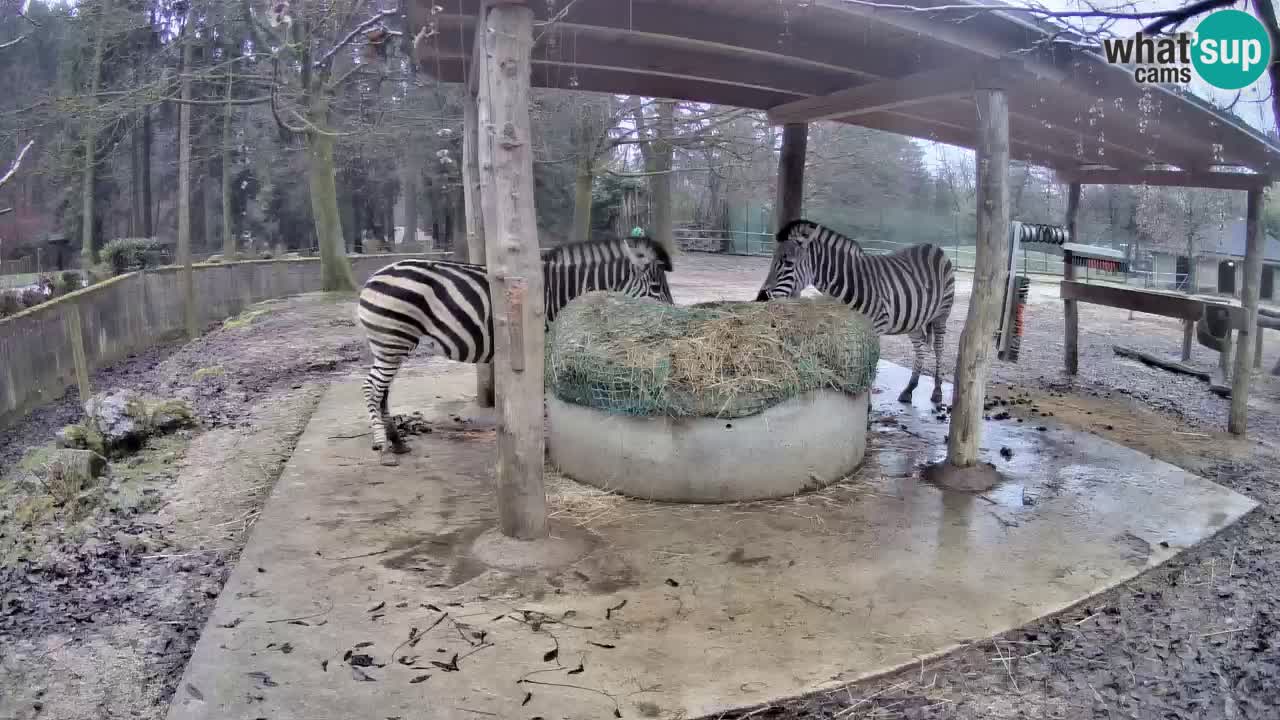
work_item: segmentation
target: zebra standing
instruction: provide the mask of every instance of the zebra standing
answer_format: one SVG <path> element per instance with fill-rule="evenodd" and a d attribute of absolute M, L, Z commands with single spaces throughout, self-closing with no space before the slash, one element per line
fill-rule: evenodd
<path fill-rule="evenodd" d="M 942 402 L 940 366 L 947 321 L 953 304 L 955 279 L 952 263 L 941 248 L 932 244 L 915 245 L 887 255 L 867 255 L 856 241 L 820 224 L 803 219 L 790 222 L 777 233 L 775 250 L 768 275 L 756 299 L 763 302 L 776 297 L 797 297 L 810 285 L 827 295 L 837 298 L 868 317 L 878 335 L 908 334 L 916 357 L 910 381 L 897 399 L 901 402 L 910 403 L 922 370 L 926 344 L 932 343 L 935 360 L 934 388 L 930 399 L 935 405 Z"/>
<path fill-rule="evenodd" d="M 380 452 L 382 465 L 398 465 L 395 455 L 409 451 L 389 418 L 389 389 L 400 364 L 422 342 L 433 354 L 464 363 L 491 363 L 494 351 L 493 326 L 490 290 L 484 265 L 410 258 L 394 263 L 376 271 L 364 285 L 359 296 L 357 316 L 366 333 L 373 361 L 363 388 L 373 431 L 373 449 Z M 569 300 L 592 290 L 611 290 L 673 303 L 666 275 L 673 268 L 670 256 L 662 245 L 644 236 L 626 239 L 589 241 L 557 247 L 542 257 L 546 324 L 550 323 Z"/>

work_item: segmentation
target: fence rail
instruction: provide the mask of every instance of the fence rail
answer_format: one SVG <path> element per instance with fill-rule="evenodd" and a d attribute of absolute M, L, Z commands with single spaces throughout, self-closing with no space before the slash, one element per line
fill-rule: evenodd
<path fill-rule="evenodd" d="M 63 395 L 66 389 L 80 383 L 76 366 L 84 364 L 90 370 L 151 347 L 184 329 L 184 287 L 178 267 L 171 266 L 118 276 L 0 320 L 0 407 L 0 428 L 15 420 L 30 409 Z M 223 320 L 260 301 L 320 290 L 321 282 L 319 259 L 306 259 L 260 260 L 195 266 L 193 276 L 198 302 L 198 321 L 202 325 Z M 423 253 L 349 256 L 356 280 L 361 283 L 384 265 L 406 257 L 424 257 Z M 448 256 L 448 253 L 425 253 L 429 256 Z"/>

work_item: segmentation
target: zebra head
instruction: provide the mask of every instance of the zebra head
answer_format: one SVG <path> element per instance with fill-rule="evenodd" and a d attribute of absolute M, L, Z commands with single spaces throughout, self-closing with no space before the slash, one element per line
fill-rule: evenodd
<path fill-rule="evenodd" d="M 624 291 L 633 297 L 658 299 L 668 304 L 674 304 L 667 279 L 667 273 L 671 271 L 673 266 L 669 253 L 662 245 L 643 235 L 622 239 L 627 253 L 636 271 Z"/>
<path fill-rule="evenodd" d="M 782 227 L 776 235 L 776 245 L 769 272 L 757 296 L 756 301 L 767 301 L 774 298 L 795 298 L 800 296 L 801 292 L 813 282 L 813 263 L 809 249 L 819 227 L 816 223 L 804 220 L 795 220 Z"/>

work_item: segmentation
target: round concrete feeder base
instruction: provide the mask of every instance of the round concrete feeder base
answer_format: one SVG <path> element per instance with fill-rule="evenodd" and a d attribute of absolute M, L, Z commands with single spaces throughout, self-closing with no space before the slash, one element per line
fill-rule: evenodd
<path fill-rule="evenodd" d="M 580 482 L 638 499 L 693 503 L 724 503 L 784 497 L 820 488 L 847 476 L 861 464 L 865 454 L 869 398 L 866 392 L 853 396 L 828 389 L 804 394 L 751 416 L 731 419 L 624 416 L 564 402 L 553 395 L 547 396 L 548 446 L 552 463 L 562 472 Z"/>

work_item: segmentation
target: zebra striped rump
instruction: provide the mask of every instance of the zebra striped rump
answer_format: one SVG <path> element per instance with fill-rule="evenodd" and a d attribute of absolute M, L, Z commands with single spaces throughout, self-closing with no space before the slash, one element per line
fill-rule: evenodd
<path fill-rule="evenodd" d="M 398 261 L 375 272 L 361 289 L 356 316 L 366 334 L 373 359 L 365 387 L 376 449 L 387 449 L 388 434 L 396 452 L 405 449 L 393 428 L 388 428 L 388 390 L 402 361 L 421 343 L 428 343 L 433 353 L 463 363 L 491 363 L 494 355 L 492 304 L 485 266 L 420 258 Z M 596 241 L 559 246 L 542 259 L 545 320 L 549 324 L 566 304 L 578 295 L 595 290 L 608 290 L 673 302 L 665 274 L 672 269 L 671 258 L 663 246 L 647 237 Z M 383 464 L 394 464 L 393 459 L 384 452 Z"/>

